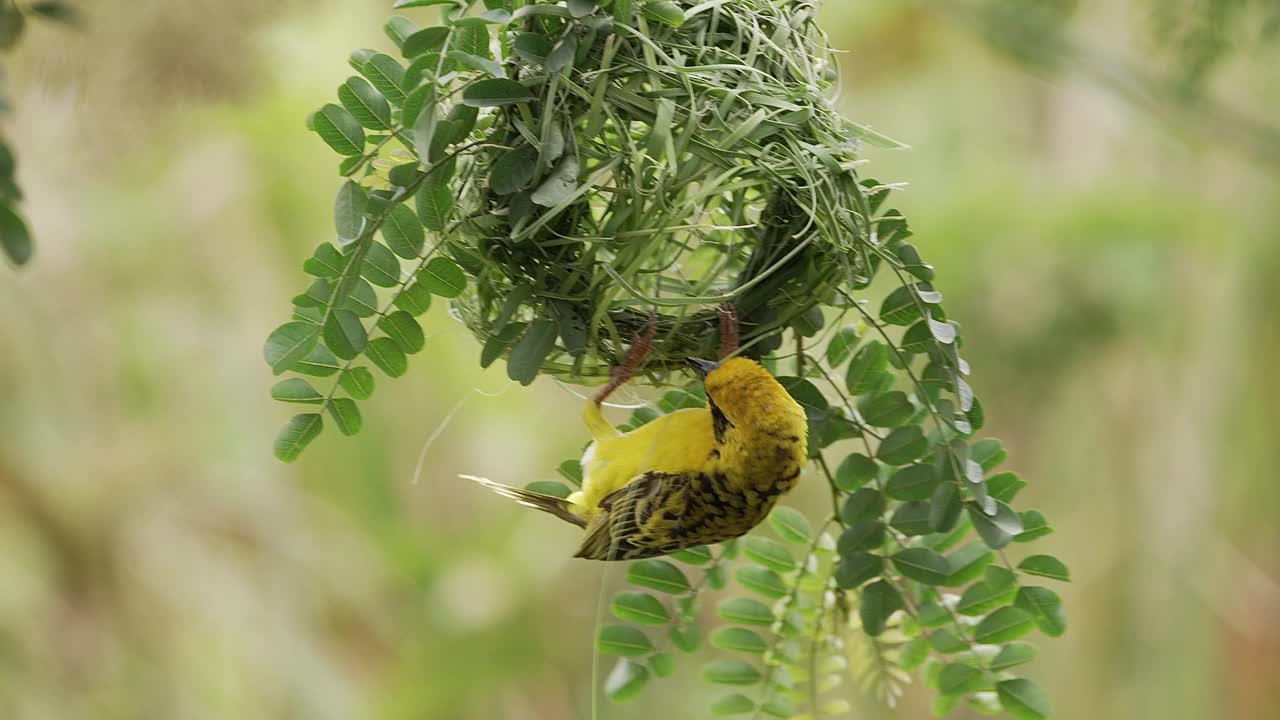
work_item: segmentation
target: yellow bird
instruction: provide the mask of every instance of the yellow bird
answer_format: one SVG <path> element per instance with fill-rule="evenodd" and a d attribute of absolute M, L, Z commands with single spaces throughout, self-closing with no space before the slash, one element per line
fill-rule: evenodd
<path fill-rule="evenodd" d="M 601 405 L 610 393 L 633 375 L 653 342 L 652 323 L 646 336 L 637 341 L 613 375 L 613 380 L 585 405 L 584 420 L 593 438 L 582 459 L 583 488 L 564 499 L 519 489 L 468 476 L 500 494 L 586 529 L 576 556 L 596 560 L 628 560 L 663 555 L 694 546 L 725 541 L 747 533 L 767 516 L 781 494 L 793 489 L 807 460 L 807 423 L 804 411 L 769 372 L 751 358 L 733 357 L 719 363 L 692 358 L 687 361 L 703 379 L 709 406 L 680 410 L 658 418 L 630 432 L 621 434 L 602 414 Z M 736 346 L 736 321 L 729 309 L 721 314 L 724 355 Z"/>

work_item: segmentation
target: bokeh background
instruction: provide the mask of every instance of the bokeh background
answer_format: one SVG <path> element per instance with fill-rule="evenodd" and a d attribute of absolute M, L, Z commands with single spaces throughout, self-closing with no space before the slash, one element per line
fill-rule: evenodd
<path fill-rule="evenodd" d="M 38 255 L 22 272 L 0 267 L 0 718 L 505 718 L 525 720 L 586 717 L 601 567 L 569 560 L 575 530 L 513 507 L 454 477 L 464 471 L 515 484 L 548 477 L 581 447 L 577 396 L 546 378 L 527 390 L 508 382 L 501 366 L 478 370 L 478 347 L 439 303 L 426 318 L 430 344 L 403 380 L 381 383 L 358 439 L 327 433 L 292 467 L 273 460 L 269 441 L 290 410 L 271 401 L 261 344 L 305 282 L 299 263 L 330 231 L 335 159 L 303 123 L 347 75 L 350 48 L 388 45 L 379 27 L 391 10 L 384 0 L 94 0 L 85 33 L 38 26 L 4 65 L 13 108 L 3 128 L 16 148 Z M 909 151 L 868 150 L 869 174 L 910 185 L 898 198 L 965 334 L 990 433 L 1011 448 L 1011 465 L 1032 482 L 1022 496 L 1058 527 L 1041 547 L 1069 562 L 1075 581 L 1063 591 L 1070 627 L 1064 639 L 1046 642 L 1030 673 L 1053 694 L 1057 718 L 1280 718 L 1280 413 L 1280 142 L 1280 59 L 1274 3 L 1251 0 L 1085 0 L 1042 4 L 1053 12 L 1015 13 L 1035 4 L 832 0 L 823 15 L 845 67 L 841 105 L 849 115 L 913 146 Z M 689 672 L 628 706 L 603 706 L 601 718 L 703 717 L 706 691 Z M 893 714 L 855 696 L 859 717 L 929 718 L 929 692 L 916 686 Z M 816 508 L 821 489 L 810 485 L 793 503 Z"/>

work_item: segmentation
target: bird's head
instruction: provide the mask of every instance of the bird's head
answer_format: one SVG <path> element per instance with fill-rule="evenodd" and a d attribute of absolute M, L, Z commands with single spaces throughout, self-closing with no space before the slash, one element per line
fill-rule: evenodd
<path fill-rule="evenodd" d="M 736 429 L 754 428 L 759 429 L 776 429 L 780 426 L 794 426 L 796 434 L 803 433 L 806 428 L 804 411 L 769 372 L 754 360 L 743 357 L 733 357 L 721 363 L 692 358 L 687 361 L 703 379 L 715 426 L 717 440 L 723 442 L 726 433 Z"/>

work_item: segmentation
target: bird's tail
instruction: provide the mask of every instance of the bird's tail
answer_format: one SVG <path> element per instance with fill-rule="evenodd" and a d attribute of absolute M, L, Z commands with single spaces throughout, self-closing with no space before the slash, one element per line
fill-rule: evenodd
<path fill-rule="evenodd" d="M 572 512 L 572 504 L 568 500 L 551 495 L 533 492 L 500 484 L 485 478 L 467 475 L 460 475 L 461 478 L 473 481 L 491 490 L 497 494 L 514 500 L 524 506 L 534 508 L 553 515 L 572 524 L 585 528 L 587 524 L 585 520 Z"/>

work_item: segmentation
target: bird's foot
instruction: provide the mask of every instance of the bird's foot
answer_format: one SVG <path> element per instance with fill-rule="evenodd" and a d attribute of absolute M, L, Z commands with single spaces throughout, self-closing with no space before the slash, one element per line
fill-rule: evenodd
<path fill-rule="evenodd" d="M 621 364 L 610 367 L 610 381 L 598 391 L 592 399 L 598 405 L 602 404 L 616 389 L 634 377 L 637 371 L 652 348 L 656 337 L 657 325 L 656 315 L 651 314 L 645 330 L 635 338 L 631 347 L 623 358 Z"/>
<path fill-rule="evenodd" d="M 732 302 L 724 302 L 717 307 L 719 315 L 720 345 L 720 361 L 726 359 L 738 351 L 739 339 L 739 328 L 736 307 Z"/>

